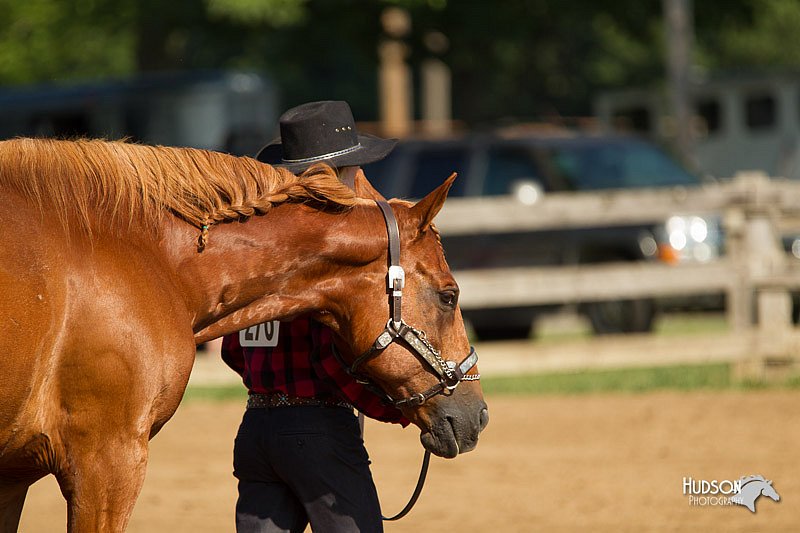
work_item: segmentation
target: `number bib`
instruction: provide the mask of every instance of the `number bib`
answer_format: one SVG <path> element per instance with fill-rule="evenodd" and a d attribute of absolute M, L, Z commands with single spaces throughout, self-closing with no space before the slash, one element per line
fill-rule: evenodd
<path fill-rule="evenodd" d="M 279 337 L 279 331 L 280 321 L 272 321 L 263 323 L 239 331 L 239 342 L 242 347 L 273 347 L 277 346 Z"/>

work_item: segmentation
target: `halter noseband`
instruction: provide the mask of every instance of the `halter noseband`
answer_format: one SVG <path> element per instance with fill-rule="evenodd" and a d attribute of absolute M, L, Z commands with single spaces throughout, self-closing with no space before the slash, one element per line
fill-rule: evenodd
<path fill-rule="evenodd" d="M 418 330 L 405 323 L 402 317 L 402 293 L 405 283 L 405 273 L 399 263 L 400 257 L 400 241 L 398 224 L 392 209 L 386 201 L 376 200 L 385 220 L 388 237 L 389 264 L 388 273 L 388 290 L 390 294 L 390 318 L 383 331 L 368 350 L 357 358 L 348 366 L 335 351 L 348 373 L 357 381 L 385 399 L 388 403 L 398 408 L 406 406 L 419 406 L 437 394 L 450 395 L 461 381 L 474 381 L 480 379 L 480 374 L 467 374 L 477 363 L 478 357 L 474 347 L 470 347 L 470 353 L 459 363 L 444 360 L 440 354 L 427 339 L 424 331 Z M 422 358 L 439 378 L 439 383 L 425 391 L 400 400 L 395 400 L 369 380 L 358 373 L 357 369 L 366 361 L 377 355 L 399 338 Z"/>

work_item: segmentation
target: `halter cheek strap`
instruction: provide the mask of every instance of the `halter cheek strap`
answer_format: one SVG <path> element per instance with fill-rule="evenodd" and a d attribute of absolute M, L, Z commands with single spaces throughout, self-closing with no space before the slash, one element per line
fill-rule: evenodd
<path fill-rule="evenodd" d="M 399 329 L 402 322 L 401 308 L 402 304 L 402 290 L 405 284 L 405 273 L 403 269 L 400 265 L 400 240 L 398 223 L 391 207 L 388 203 L 382 200 L 377 200 L 376 203 L 380 208 L 383 215 L 387 230 L 388 240 L 389 265 L 388 274 L 388 286 L 391 294 L 390 309 L 391 322 L 395 329 Z"/>

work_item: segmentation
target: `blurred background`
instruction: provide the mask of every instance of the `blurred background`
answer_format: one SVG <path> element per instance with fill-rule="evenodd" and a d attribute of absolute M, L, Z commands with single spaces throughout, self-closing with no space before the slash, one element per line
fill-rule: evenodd
<path fill-rule="evenodd" d="M 349 102 L 362 130 L 402 140 L 391 157 L 366 169 L 371 181 L 388 197 L 420 198 L 455 170 L 460 176 L 439 222 L 451 266 L 466 287 L 462 307 L 474 337 L 486 341 L 546 337 L 549 324 L 566 324 L 580 335 L 656 332 L 673 311 L 725 312 L 722 326 L 743 330 L 757 323 L 757 293 L 765 282 L 758 269 L 787 281 L 800 247 L 792 214 L 775 205 L 766 228 L 749 229 L 753 205 L 731 214 L 732 197 L 756 183 L 739 181 L 737 194 L 729 185 L 738 173 L 757 171 L 770 183 L 800 179 L 800 4 L 793 0 L 715 0 L 585 1 L 512 0 L 503 2 L 428 0 L 72 0 L 0 1 L 0 137 L 33 136 L 126 138 L 136 142 L 196 147 L 250 156 L 277 134 L 276 119 L 287 108 L 310 100 L 341 99 Z M 800 307 L 793 283 L 783 283 L 782 314 L 797 322 Z M 631 271 L 631 265 L 688 267 L 684 269 Z M 753 267 L 753 254 L 772 258 L 769 266 Z M 767 196 L 790 197 L 790 190 L 772 188 Z M 737 268 L 721 268 L 738 257 Z"/>
<path fill-rule="evenodd" d="M 772 298 L 780 322 L 797 322 L 800 312 L 792 267 L 800 253 L 789 185 L 800 176 L 800 4 L 793 0 L 715 0 L 583 1 L 513 0 L 495 3 L 472 0 L 140 0 L 0 1 L 0 137 L 33 136 L 126 138 L 136 142 L 196 147 L 250 156 L 277 134 L 277 117 L 287 108 L 310 100 L 341 99 L 349 102 L 362 130 L 402 140 L 391 157 L 365 169 L 376 187 L 388 197 L 420 198 L 455 170 L 460 176 L 438 221 L 450 265 L 465 289 L 462 308 L 474 338 L 484 341 L 542 338 L 565 329 L 573 336 L 659 332 L 679 311 L 679 323 L 705 321 L 712 329 L 744 331 L 758 324 L 759 295 L 766 282 L 781 284 L 781 296 Z M 784 198 L 767 216 L 740 200 L 760 184 L 755 170 L 771 185 L 753 199 Z M 751 178 L 732 179 L 746 171 Z"/>
<path fill-rule="evenodd" d="M 745 84 L 756 97 L 746 105 L 758 108 L 760 122 L 768 122 L 769 109 L 779 111 L 778 100 L 800 65 L 800 7 L 792 0 L 722 0 L 574 1 L 520 0 L 492 3 L 470 0 L 178 0 L 167 3 L 153 0 L 39 0 L 30 2 L 0 1 L 0 74 L 4 136 L 22 133 L 129 135 L 149 141 L 167 137 L 168 121 L 147 127 L 153 119 L 140 109 L 145 101 L 153 104 L 152 114 L 214 114 L 202 105 L 211 105 L 213 92 L 258 97 L 261 105 L 254 112 L 216 118 L 223 132 L 202 141 L 209 148 L 222 148 L 233 139 L 274 134 L 274 120 L 281 110 L 314 99 L 343 99 L 349 101 L 358 120 L 378 123 L 384 133 L 402 136 L 426 131 L 424 121 L 453 121 L 427 130 L 483 130 L 526 122 L 586 126 L 612 123 L 673 141 L 687 134 L 702 138 L 725 126 L 725 97 Z M 178 144 L 193 144 L 189 131 L 170 138 Z M 234 102 L 245 109 L 255 103 Z M 724 175 L 738 169 L 722 168 Z"/>

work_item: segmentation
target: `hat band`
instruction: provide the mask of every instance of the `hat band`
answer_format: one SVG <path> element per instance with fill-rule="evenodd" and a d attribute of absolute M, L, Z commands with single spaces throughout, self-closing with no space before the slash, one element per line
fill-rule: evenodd
<path fill-rule="evenodd" d="M 319 161 L 343 155 L 356 151 L 362 147 L 360 142 L 354 146 L 341 150 L 307 158 L 297 159 L 286 159 L 282 158 L 282 163 L 289 163 L 293 164 L 302 163 L 307 163 Z"/>

